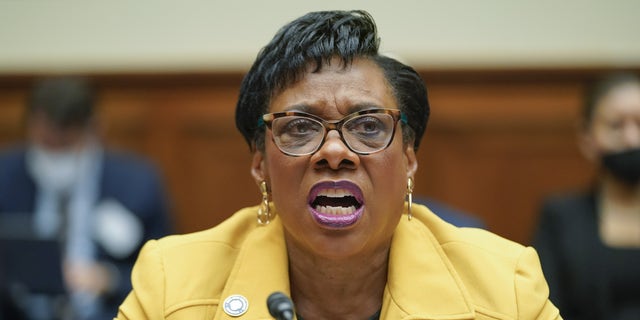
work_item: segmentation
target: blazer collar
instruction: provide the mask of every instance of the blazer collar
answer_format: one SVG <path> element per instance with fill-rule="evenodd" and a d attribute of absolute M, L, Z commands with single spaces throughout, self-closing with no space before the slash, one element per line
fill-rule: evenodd
<path fill-rule="evenodd" d="M 243 243 L 220 299 L 220 305 L 216 312 L 215 319 L 273 319 L 268 312 L 266 301 L 269 295 L 276 291 L 280 291 L 290 296 L 288 269 L 288 261 L 283 233 L 283 227 L 277 215 L 268 225 L 260 226 L 254 228 Z M 241 295 L 248 300 L 248 310 L 239 318 L 228 315 L 224 310 L 224 300 L 233 295 Z"/>
<path fill-rule="evenodd" d="M 474 311 L 465 288 L 434 236 L 425 225 L 425 220 L 436 219 L 430 211 L 418 211 L 413 220 L 401 219 L 393 239 L 390 254 L 388 281 L 385 291 L 381 319 L 401 317 L 407 319 L 474 319 Z M 288 265 L 288 260 L 281 221 L 276 217 L 269 225 L 256 227 L 245 240 L 220 298 L 220 306 L 217 310 L 215 319 L 239 319 L 225 313 L 223 305 L 226 298 L 233 295 L 242 295 L 248 300 L 248 309 L 242 318 L 251 319 L 271 319 L 265 302 L 271 293 L 280 291 L 290 296 Z"/>
<path fill-rule="evenodd" d="M 382 315 L 389 314 L 397 315 L 407 319 L 475 319 L 475 312 L 466 289 L 440 245 L 428 226 L 433 223 L 443 223 L 432 213 L 425 209 L 416 210 L 414 205 L 414 217 L 410 222 L 403 216 L 395 232 L 390 252 L 389 273 Z"/>

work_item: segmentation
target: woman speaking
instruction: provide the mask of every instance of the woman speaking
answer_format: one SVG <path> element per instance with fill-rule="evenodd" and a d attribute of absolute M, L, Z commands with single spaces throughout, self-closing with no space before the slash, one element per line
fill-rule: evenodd
<path fill-rule="evenodd" d="M 275 291 L 291 297 L 298 319 L 560 319 L 559 312 L 548 299 L 548 289 L 535 251 L 479 229 L 461 229 L 446 223 L 424 206 L 412 204 L 412 191 L 417 167 L 416 153 L 428 121 L 429 107 L 424 82 L 413 69 L 378 52 L 379 40 L 373 18 L 364 11 L 311 12 L 284 26 L 261 51 L 242 83 L 236 111 L 236 124 L 253 151 L 251 172 L 262 195 L 262 202 L 256 207 L 242 209 L 220 225 L 201 232 L 170 237 L 148 243 L 139 257 L 132 278 L 133 290 L 120 307 L 117 319 L 271 319 L 266 299 Z"/>

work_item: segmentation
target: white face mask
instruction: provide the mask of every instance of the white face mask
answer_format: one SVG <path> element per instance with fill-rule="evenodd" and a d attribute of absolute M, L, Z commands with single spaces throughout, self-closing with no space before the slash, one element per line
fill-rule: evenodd
<path fill-rule="evenodd" d="M 42 188 L 56 192 L 68 192 L 78 179 L 79 174 L 80 154 L 76 151 L 51 151 L 38 147 L 32 147 L 27 154 L 27 165 L 37 185 Z"/>

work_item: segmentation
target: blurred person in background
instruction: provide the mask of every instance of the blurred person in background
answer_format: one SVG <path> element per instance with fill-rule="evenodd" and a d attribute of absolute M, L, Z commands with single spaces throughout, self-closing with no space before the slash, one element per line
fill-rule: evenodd
<path fill-rule="evenodd" d="M 551 300 L 559 307 L 566 319 L 595 319 L 640 320 L 640 102 L 640 80 L 637 75 L 629 73 L 615 73 L 605 77 L 588 90 L 583 108 L 580 144 L 585 157 L 596 164 L 598 169 L 595 182 L 588 191 L 569 195 L 557 195 L 549 198 L 543 203 L 539 226 L 534 238 L 534 246 L 539 252 L 544 272 L 549 283 Z"/>
<path fill-rule="evenodd" d="M 87 80 L 79 77 L 52 77 L 37 81 L 29 96 L 26 111 L 26 145 L 11 149 L 0 154 L 0 219 L 4 232 L 21 232 L 20 237 L 60 241 L 60 261 L 41 261 L 43 268 L 61 263 L 61 275 L 65 288 L 62 298 L 31 291 L 16 293 L 4 287 L 1 319 L 112 319 L 118 305 L 130 290 L 130 272 L 141 245 L 147 240 L 164 236 L 173 231 L 169 208 L 169 201 L 159 173 L 149 162 L 135 156 L 107 151 L 101 143 L 95 109 L 96 99 L 95 90 Z M 0 261 L 6 271 L 11 261 Z"/>

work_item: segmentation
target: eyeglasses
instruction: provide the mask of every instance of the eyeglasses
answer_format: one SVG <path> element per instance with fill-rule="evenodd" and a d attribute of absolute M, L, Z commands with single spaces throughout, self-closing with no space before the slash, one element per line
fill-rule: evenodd
<path fill-rule="evenodd" d="M 317 116 L 303 112 L 292 111 L 264 114 L 258 122 L 259 128 L 265 125 L 273 132 L 273 140 L 277 147 L 284 153 L 291 156 L 300 156 L 312 154 L 318 150 L 323 144 L 329 131 L 338 130 L 341 139 L 350 150 L 361 155 L 368 155 L 386 149 L 392 142 L 398 120 L 407 123 L 406 115 L 397 109 L 369 109 L 353 113 L 338 121 L 327 121 Z"/>

